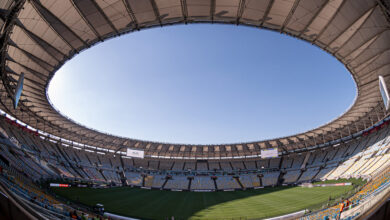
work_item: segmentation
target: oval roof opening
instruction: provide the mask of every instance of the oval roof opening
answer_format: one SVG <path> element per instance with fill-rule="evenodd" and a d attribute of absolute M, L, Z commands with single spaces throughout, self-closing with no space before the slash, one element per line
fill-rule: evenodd
<path fill-rule="evenodd" d="M 356 95 L 355 84 L 351 76 L 341 63 L 333 57 L 320 49 L 300 40 L 274 32 L 239 26 L 202 24 L 200 25 L 176 26 L 146 30 L 130 34 L 104 42 L 81 53 L 67 63 L 55 74 L 48 90 L 48 94 L 55 107 L 62 113 L 81 124 L 110 134 L 151 141 L 191 144 L 214 144 L 256 141 L 295 134 L 315 128 L 330 121 L 343 113 L 353 102 Z"/>

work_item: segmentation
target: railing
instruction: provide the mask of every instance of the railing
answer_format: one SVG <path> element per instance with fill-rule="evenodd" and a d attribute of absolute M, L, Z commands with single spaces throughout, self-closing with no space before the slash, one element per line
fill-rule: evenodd
<path fill-rule="evenodd" d="M 340 219 L 352 219 L 360 216 L 368 211 L 387 195 L 390 191 L 390 166 L 382 169 L 377 172 L 378 175 L 369 182 L 358 192 L 348 199 L 353 202 L 349 210 L 345 210 L 342 214 Z M 340 214 L 340 209 L 336 204 L 335 206 L 318 211 L 317 212 L 308 214 L 302 217 L 301 220 L 324 219 L 327 215 L 328 219 L 337 219 Z"/>
<path fill-rule="evenodd" d="M 362 202 L 357 206 L 353 208 L 342 213 L 340 219 L 349 218 L 353 219 L 360 216 L 368 211 L 372 210 L 373 206 L 374 206 L 386 196 L 390 191 L 390 182 L 387 182 L 387 184 L 383 185 L 383 187 L 378 188 L 374 193 L 368 196 L 364 199 L 364 202 Z"/>

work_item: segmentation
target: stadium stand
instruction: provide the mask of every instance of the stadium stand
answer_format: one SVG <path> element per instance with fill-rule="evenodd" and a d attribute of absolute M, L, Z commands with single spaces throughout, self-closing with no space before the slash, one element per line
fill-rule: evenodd
<path fill-rule="evenodd" d="M 0 162 L 3 167 L 8 167 L 36 181 L 42 179 L 59 178 L 76 179 L 101 183 L 121 185 L 121 171 L 126 179 L 128 185 L 139 187 L 173 190 L 209 191 L 222 190 L 239 190 L 254 188 L 276 186 L 280 184 L 296 184 L 321 180 L 336 180 L 340 178 L 360 178 L 371 180 L 364 188 L 351 198 L 352 204 L 351 208 L 356 207 L 379 190 L 387 189 L 388 175 L 382 169 L 390 166 L 390 139 L 389 133 L 390 129 L 387 125 L 367 134 L 362 138 L 355 139 L 341 144 L 336 147 L 332 146 L 312 150 L 306 153 L 293 154 L 277 158 L 263 159 L 249 159 L 230 161 L 195 161 L 140 159 L 115 156 L 111 153 L 99 154 L 95 151 L 91 151 L 68 147 L 55 144 L 38 135 L 32 135 L 11 124 L 3 116 L 0 120 L 0 128 L 7 132 L 0 135 Z M 39 198 L 38 206 L 45 206 L 46 203 L 50 203 L 49 210 L 53 211 L 58 201 L 33 187 L 33 183 L 28 184 L 24 177 L 23 182 L 18 178 L 13 179 L 13 185 L 2 177 L 2 182 L 15 193 L 27 200 L 31 199 L 31 196 Z M 302 219 L 316 219 L 339 214 L 337 206 L 307 216 Z M 24 136 L 19 147 L 9 139 Z M 261 173 L 262 177 L 258 177 Z"/>
<path fill-rule="evenodd" d="M 14 168 L 8 166 L 0 159 L 0 165 L 2 169 L 0 173 L 0 206 L 4 212 L 4 207 L 1 207 L 6 199 L 12 198 L 12 200 L 8 200 L 8 207 L 14 207 L 13 210 L 19 209 L 18 211 L 11 213 L 1 213 L 0 217 L 5 217 L 2 219 L 65 219 L 80 218 L 83 216 L 87 219 L 92 219 L 98 216 L 95 214 L 86 210 L 81 211 L 72 207 L 62 203 L 46 193 L 38 187 L 27 177 Z M 12 204 L 12 201 L 18 201 L 18 204 Z"/>
<path fill-rule="evenodd" d="M 153 176 L 153 181 L 151 187 L 161 189 L 163 185 L 166 180 L 165 175 L 157 175 Z"/>
<path fill-rule="evenodd" d="M 236 179 L 231 176 L 218 176 L 218 178 L 216 180 L 217 185 L 218 189 L 223 190 L 239 189 L 241 188 Z"/>
<path fill-rule="evenodd" d="M 301 218 L 302 220 L 323 219 L 356 219 L 364 213 L 370 210 L 375 203 L 373 200 L 377 200 L 383 197 L 390 189 L 390 167 L 386 167 L 380 170 L 378 175 L 369 182 L 359 191 L 350 198 L 347 198 L 343 201 L 340 202 L 344 203 L 348 199 L 349 203 L 348 204 L 341 213 L 340 210 L 340 206 L 336 205 L 326 209 L 313 213 L 311 213 Z"/>
<path fill-rule="evenodd" d="M 124 170 L 129 185 L 161 188 L 165 181 L 164 179 L 167 174 L 172 175 L 173 179 L 168 180 L 164 188 L 187 190 L 189 183 L 187 177 L 200 172 L 208 177 L 195 176 L 190 189 L 204 189 L 204 185 L 211 186 L 209 190 L 216 190 L 213 181 L 209 181 L 213 172 L 218 172 L 216 181 L 218 189 L 240 189 L 242 184 L 244 188 L 250 188 L 259 187 L 256 174 L 263 173 L 262 182 L 263 186 L 271 186 L 278 185 L 279 177 L 283 179 L 283 184 L 296 184 L 302 182 L 311 182 L 315 180 L 332 180 L 340 178 L 362 178 L 369 179 L 373 177 L 378 168 L 388 166 L 390 157 L 389 146 L 388 129 L 382 129 L 369 135 L 364 139 L 353 140 L 340 146 L 340 149 L 329 147 L 307 153 L 289 155 L 278 158 L 264 159 L 251 159 L 230 162 L 222 161 L 177 161 L 158 160 L 119 158 L 109 153 L 103 155 L 74 148 L 58 146 L 35 135 L 24 134 L 19 128 L 10 124 L 4 117 L 0 125 L 7 133 L 8 137 L 24 136 L 21 147 L 17 147 L 3 135 L 1 140 L 2 146 L 0 155 L 5 158 L 15 167 L 19 167 L 33 179 L 61 177 L 66 178 L 73 178 L 103 182 L 114 182 L 119 185 L 122 181 L 118 170 Z M 235 179 L 231 176 L 223 175 L 223 172 L 233 173 L 240 178 Z M 147 178 L 143 179 L 142 174 L 147 172 Z M 160 177 L 154 179 L 155 175 Z"/>
<path fill-rule="evenodd" d="M 208 170 L 208 166 L 207 161 L 197 161 L 196 166 L 196 170 L 201 171 L 206 171 Z"/>
<path fill-rule="evenodd" d="M 189 184 L 189 180 L 188 180 L 187 176 L 181 176 L 178 175 L 174 176 L 170 179 L 167 182 L 164 187 L 166 189 L 180 190 L 184 190 L 188 189 Z"/>
<path fill-rule="evenodd" d="M 193 180 L 191 182 L 191 190 L 215 190 L 215 188 L 213 180 L 208 176 L 195 176 Z"/>

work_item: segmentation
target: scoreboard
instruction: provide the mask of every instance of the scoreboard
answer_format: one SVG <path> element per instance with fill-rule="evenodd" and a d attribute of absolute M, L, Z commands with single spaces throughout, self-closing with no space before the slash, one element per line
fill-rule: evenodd
<path fill-rule="evenodd" d="M 380 92 L 385 106 L 386 112 L 389 108 L 390 100 L 386 84 L 384 78 L 381 76 L 379 76 L 379 86 Z"/>

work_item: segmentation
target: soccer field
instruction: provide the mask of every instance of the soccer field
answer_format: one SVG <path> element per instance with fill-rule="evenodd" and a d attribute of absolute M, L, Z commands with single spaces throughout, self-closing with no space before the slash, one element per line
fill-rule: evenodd
<path fill-rule="evenodd" d="M 330 196 L 333 198 L 338 197 L 352 189 L 352 186 L 340 186 L 338 187 L 318 187 L 312 188 L 290 187 L 281 187 L 231 192 L 175 192 L 155 190 L 148 190 L 135 188 L 125 187 L 103 189 L 81 188 L 54 188 L 54 192 L 63 197 L 90 206 L 100 203 L 104 204 L 106 211 L 126 216 L 145 219 L 165 219 L 166 217 L 175 216 L 175 219 L 227 219 L 243 217 L 249 219 L 271 217 L 302 210 L 309 207 L 318 206 L 327 202 Z"/>

